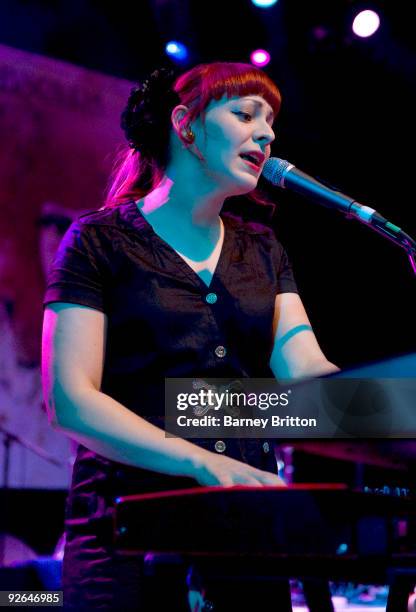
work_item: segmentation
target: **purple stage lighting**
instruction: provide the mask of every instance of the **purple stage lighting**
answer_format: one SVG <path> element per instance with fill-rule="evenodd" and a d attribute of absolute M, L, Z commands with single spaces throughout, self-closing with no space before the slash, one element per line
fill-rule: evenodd
<path fill-rule="evenodd" d="M 358 36 L 364 38 L 368 37 L 372 35 L 376 32 L 379 27 L 380 23 L 380 19 L 377 13 L 371 10 L 364 10 L 357 14 L 353 22 L 352 28 L 354 33 Z"/>
<path fill-rule="evenodd" d="M 259 67 L 263 67 L 267 65 L 270 61 L 270 54 L 265 50 L 259 49 L 257 50 L 256 50 L 251 53 L 250 60 L 252 64 Z"/>
<path fill-rule="evenodd" d="M 170 41 L 166 44 L 165 49 L 167 55 L 178 61 L 185 61 L 188 57 L 188 50 L 184 44 L 177 41 Z"/>

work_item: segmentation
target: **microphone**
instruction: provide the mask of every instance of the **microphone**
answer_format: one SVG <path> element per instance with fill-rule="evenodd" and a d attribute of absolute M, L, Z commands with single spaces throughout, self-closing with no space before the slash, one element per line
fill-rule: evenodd
<path fill-rule="evenodd" d="M 339 210 L 349 217 L 353 217 L 366 224 L 405 249 L 408 253 L 416 250 L 416 242 L 400 228 L 383 217 L 374 208 L 361 204 L 349 196 L 320 182 L 297 168 L 289 162 L 279 158 L 272 157 L 265 163 L 262 175 L 273 185 L 293 191 L 329 208 Z"/>

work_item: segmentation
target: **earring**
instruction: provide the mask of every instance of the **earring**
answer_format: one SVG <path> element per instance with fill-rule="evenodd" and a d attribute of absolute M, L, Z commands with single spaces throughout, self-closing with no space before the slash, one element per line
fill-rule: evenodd
<path fill-rule="evenodd" d="M 191 128 L 187 128 L 189 129 L 183 129 L 182 131 L 182 135 L 185 140 L 190 144 L 192 144 L 193 143 L 195 139 L 195 135 Z"/>

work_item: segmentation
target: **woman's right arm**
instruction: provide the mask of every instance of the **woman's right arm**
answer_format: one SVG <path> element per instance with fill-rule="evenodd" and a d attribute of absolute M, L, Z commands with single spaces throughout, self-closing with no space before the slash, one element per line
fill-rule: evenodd
<path fill-rule="evenodd" d="M 107 318 L 104 313 L 88 307 L 60 302 L 49 304 L 45 309 L 42 344 L 42 371 L 44 395 L 50 421 L 53 426 L 93 451 L 114 461 L 167 474 L 194 478 L 202 485 L 232 486 L 236 484 L 257 485 L 279 485 L 283 484 L 276 474 L 262 471 L 242 462 L 203 449 L 183 439 L 165 437 L 164 431 L 151 424 L 109 396 L 100 391 L 104 360 Z"/>

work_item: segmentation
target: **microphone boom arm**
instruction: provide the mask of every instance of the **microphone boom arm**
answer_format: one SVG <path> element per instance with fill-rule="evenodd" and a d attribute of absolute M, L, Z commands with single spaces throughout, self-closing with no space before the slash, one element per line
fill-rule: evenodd
<path fill-rule="evenodd" d="M 408 256 L 413 271 L 416 276 L 416 241 L 399 227 L 387 220 L 374 209 L 360 203 L 339 191 L 320 182 L 300 170 L 288 161 L 277 158 L 270 158 L 266 164 L 263 174 L 273 184 L 282 188 L 287 188 L 307 198 L 315 201 L 329 208 L 334 208 L 340 211 L 349 219 L 354 218 L 370 227 L 381 235 L 403 248 Z"/>

